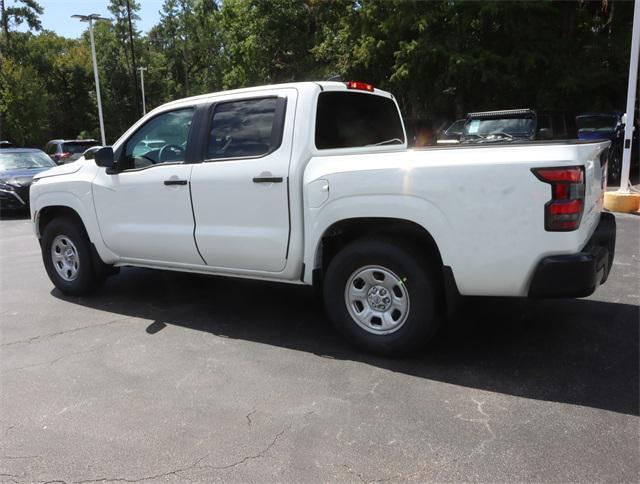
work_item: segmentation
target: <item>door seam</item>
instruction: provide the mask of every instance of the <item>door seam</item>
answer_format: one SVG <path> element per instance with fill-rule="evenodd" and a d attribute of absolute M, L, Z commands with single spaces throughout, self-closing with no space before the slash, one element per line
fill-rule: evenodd
<path fill-rule="evenodd" d="M 193 222 L 193 238 L 196 249 L 201 259 L 205 265 L 208 265 L 206 261 L 203 257 L 199 249 L 197 242 L 196 236 L 196 232 L 197 224 L 195 214 L 193 203 L 191 184 L 191 180 L 190 179 L 188 184 L 189 190 L 189 194 L 191 206 Z"/>

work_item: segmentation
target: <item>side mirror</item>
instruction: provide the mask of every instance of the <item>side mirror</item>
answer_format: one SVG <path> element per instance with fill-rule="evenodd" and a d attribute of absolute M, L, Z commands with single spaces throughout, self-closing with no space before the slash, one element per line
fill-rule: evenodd
<path fill-rule="evenodd" d="M 97 149 L 93 155 L 96 165 L 98 166 L 107 168 L 108 170 L 115 168 L 115 162 L 113 148 L 109 146 L 101 147 L 102 148 Z"/>
<path fill-rule="evenodd" d="M 552 133 L 551 129 L 545 128 L 541 128 L 538 132 L 538 138 L 542 140 L 548 140 L 552 138 Z"/>

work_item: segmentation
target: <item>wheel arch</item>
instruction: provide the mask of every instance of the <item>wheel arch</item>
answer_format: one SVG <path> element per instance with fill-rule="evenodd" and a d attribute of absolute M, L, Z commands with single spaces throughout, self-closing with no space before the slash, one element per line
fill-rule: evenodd
<path fill-rule="evenodd" d="M 46 206 L 39 209 L 36 215 L 35 225 L 36 227 L 36 234 L 39 240 L 41 239 L 47 225 L 56 218 L 62 218 L 62 217 L 70 219 L 77 223 L 85 233 L 90 240 L 91 240 L 84 222 L 78 212 L 74 209 L 68 206 L 60 205 L 52 205 L 50 206 Z"/>
<path fill-rule="evenodd" d="M 429 231 L 421 225 L 408 219 L 389 217 L 355 217 L 340 220 L 335 222 L 325 229 L 318 241 L 313 255 L 312 282 L 314 286 L 321 286 L 327 268 L 330 262 L 341 249 L 352 241 L 365 237 L 383 237 L 387 239 L 397 240 L 415 247 L 427 256 L 437 268 L 446 299 L 446 310 L 450 314 L 453 310 L 459 297 L 459 292 L 452 269 L 444 263 L 441 251 L 435 239 Z"/>
<path fill-rule="evenodd" d="M 313 269 L 325 268 L 331 260 L 343 246 L 358 238 L 366 236 L 381 236 L 398 239 L 420 247 L 424 247 L 430 257 L 437 263 L 442 264 L 443 260 L 438 245 L 429 231 L 419 224 L 407 219 L 387 217 L 354 217 L 337 221 L 324 230 L 316 245 L 314 256 Z"/>

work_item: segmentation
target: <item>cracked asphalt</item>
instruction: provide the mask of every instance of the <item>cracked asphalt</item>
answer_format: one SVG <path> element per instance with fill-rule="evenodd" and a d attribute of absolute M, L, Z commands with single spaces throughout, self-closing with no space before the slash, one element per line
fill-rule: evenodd
<path fill-rule="evenodd" d="M 618 251 L 609 282 L 588 299 L 545 301 L 510 299 L 468 299 L 426 352 L 408 359 L 386 359 L 367 356 L 350 349 L 328 325 L 309 288 L 130 268 L 109 279 L 100 292 L 88 298 L 65 298 L 48 281 L 28 219 L 0 219 L 0 482 L 175 482 L 179 481 L 278 482 L 568 481 L 637 482 L 640 471 L 639 377 L 640 216 L 620 215 L 618 221 Z"/>

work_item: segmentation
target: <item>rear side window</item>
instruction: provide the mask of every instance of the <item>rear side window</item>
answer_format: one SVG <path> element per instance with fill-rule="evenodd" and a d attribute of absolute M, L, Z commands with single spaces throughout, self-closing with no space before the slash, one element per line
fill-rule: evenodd
<path fill-rule="evenodd" d="M 283 112 L 286 100 L 284 98 L 271 97 L 259 99 L 253 99 L 221 103 L 216 106 L 212 117 L 207 154 L 207 159 L 238 158 L 255 157 L 262 156 L 276 150 L 280 146 L 282 135 Z"/>
<path fill-rule="evenodd" d="M 319 95 L 316 116 L 315 144 L 318 149 L 347 148 L 382 145 L 404 144 L 404 136 L 401 118 L 393 100 L 380 96 L 361 93 L 347 92 L 324 92 Z"/>

